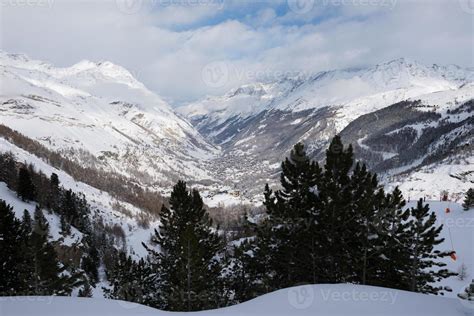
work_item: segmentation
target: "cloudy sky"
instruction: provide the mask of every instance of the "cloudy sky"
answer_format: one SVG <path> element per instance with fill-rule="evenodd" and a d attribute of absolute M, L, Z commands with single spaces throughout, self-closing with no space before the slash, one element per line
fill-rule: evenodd
<path fill-rule="evenodd" d="M 220 94 L 240 84 L 300 72 L 313 72 L 337 68 L 356 67 L 383 62 L 402 57 L 414 59 L 424 63 L 455 64 L 474 67 L 474 0 L 189 0 L 117 0 L 110 1 L 72 0 L 0 0 L 0 48 L 10 53 L 24 53 L 33 58 L 47 61 L 58 66 L 69 66 L 83 59 L 97 61 L 108 60 L 126 67 L 137 78 L 175 106 L 210 95 Z"/>

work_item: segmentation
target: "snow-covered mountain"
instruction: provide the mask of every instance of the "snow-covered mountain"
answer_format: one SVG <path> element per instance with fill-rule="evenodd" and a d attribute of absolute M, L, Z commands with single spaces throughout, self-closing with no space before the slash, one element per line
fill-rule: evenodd
<path fill-rule="evenodd" d="M 383 175 L 387 185 L 397 183 L 422 197 L 431 191 L 432 198 L 441 189 L 428 184 L 430 178 L 422 174 L 434 172 L 448 180 L 452 193 L 458 195 L 473 183 L 472 110 L 474 70 L 454 66 L 425 65 L 406 59 L 400 59 L 367 68 L 336 70 L 284 78 L 274 81 L 251 83 L 235 89 L 222 96 L 210 97 L 179 108 L 179 115 L 159 96 L 149 90 L 127 70 L 110 62 L 82 61 L 70 67 L 61 68 L 20 55 L 0 52 L 0 123 L 20 132 L 72 160 L 89 167 L 120 173 L 136 180 L 144 187 L 162 190 L 180 177 L 194 183 L 210 197 L 206 202 L 211 205 L 228 202 L 239 203 L 246 197 L 250 199 L 262 192 L 264 183 L 275 181 L 281 162 L 295 143 L 302 140 L 315 158 L 321 159 L 329 139 L 339 132 L 345 142 L 354 144 L 358 158 L 364 159 L 374 169 Z M 238 197 L 227 194 L 216 198 L 215 193 L 240 190 Z"/>
<path fill-rule="evenodd" d="M 182 107 L 177 110 L 191 119 L 199 129 L 204 131 L 219 142 L 226 141 L 218 136 L 224 133 L 223 124 L 233 122 L 237 119 L 243 120 L 265 111 L 287 111 L 298 112 L 319 109 L 326 107 L 339 107 L 337 127 L 339 131 L 357 117 L 406 99 L 439 91 L 454 90 L 466 83 L 474 81 L 474 69 L 464 69 L 456 65 L 444 66 L 433 65 L 428 66 L 402 58 L 367 68 L 326 71 L 311 75 L 302 75 L 294 77 L 285 77 L 278 81 L 248 84 L 232 90 L 223 96 L 211 97 Z"/>
<path fill-rule="evenodd" d="M 217 154 L 218 150 L 210 144 L 187 122 L 175 114 L 168 104 L 138 81 L 129 71 L 110 62 L 97 62 L 83 61 L 67 68 L 58 68 L 46 63 L 30 59 L 23 55 L 8 54 L 0 52 L 0 122 L 14 129 L 73 160 L 79 161 L 83 164 L 121 173 L 149 185 L 170 183 L 178 178 L 185 178 L 191 180 L 201 180 L 212 179 L 203 162 Z"/>
<path fill-rule="evenodd" d="M 459 124 L 458 128 L 463 130 L 463 141 L 471 145 L 463 156 L 472 159 L 472 123 L 470 119 L 473 105 L 462 105 L 474 98 L 474 69 L 462 68 L 454 65 L 446 66 L 433 65 L 428 66 L 404 58 L 366 68 L 328 71 L 306 76 L 287 78 L 271 82 L 249 84 L 233 90 L 222 96 L 212 97 L 178 108 L 208 140 L 222 147 L 223 153 L 216 165 L 218 169 L 234 182 L 243 183 L 243 187 L 258 183 L 260 188 L 277 172 L 281 161 L 296 142 L 303 141 L 315 157 L 321 158 L 329 139 L 337 133 L 342 133 L 346 142 L 358 144 L 373 132 L 372 123 L 379 112 L 394 104 L 407 100 L 413 102 L 421 98 L 423 107 L 414 107 L 412 113 L 404 114 L 417 116 L 419 112 L 437 113 L 436 122 L 429 125 L 431 118 L 425 118 L 427 126 L 433 128 L 435 123 L 442 131 L 447 122 Z M 383 173 L 392 168 L 406 166 L 405 171 L 422 165 L 414 162 L 419 156 L 412 155 L 410 159 L 403 159 L 398 163 L 383 168 L 383 164 L 376 170 Z M 384 125 L 385 130 L 376 131 L 383 134 L 394 132 L 400 127 L 396 111 L 392 111 L 384 120 L 393 123 Z M 365 135 L 353 130 L 355 120 L 371 113 L 377 115 L 364 121 Z M 373 155 L 378 156 L 378 163 L 389 158 L 398 159 L 396 152 L 384 156 L 374 150 Z M 358 157 L 369 161 L 369 165 L 376 166 L 367 153 Z M 452 136 L 446 136 L 453 145 L 453 138 L 459 137 L 451 127 Z M 459 189 L 464 189 L 473 180 L 465 179 Z M 465 162 L 461 172 L 469 172 L 469 161 Z M 417 145 L 412 144 L 412 152 L 417 150 Z M 423 155 L 429 154 L 426 147 Z M 419 136 L 424 134 L 421 127 Z M 439 133 L 434 137 L 442 137 Z M 453 110 L 456 114 L 449 114 Z"/>

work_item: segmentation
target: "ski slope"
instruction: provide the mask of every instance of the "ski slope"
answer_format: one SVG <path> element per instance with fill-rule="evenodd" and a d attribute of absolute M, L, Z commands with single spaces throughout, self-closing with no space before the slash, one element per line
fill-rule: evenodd
<path fill-rule="evenodd" d="M 190 315 L 206 315 L 263 316 L 286 315 L 337 316 L 356 315 L 367 316 L 371 315 L 378 316 L 457 316 L 474 315 L 474 305 L 454 298 L 445 298 L 375 287 L 340 284 L 338 285 L 307 285 L 280 290 L 241 304 L 226 308 L 193 313 Z M 0 299 L 0 312 L 2 316 L 25 316 L 29 315 L 42 316 L 102 316 L 108 315 L 121 316 L 138 315 L 149 316 L 172 315 L 189 315 L 189 313 L 164 312 L 137 304 L 120 301 L 79 298 L 55 297 L 5 297 Z"/>
<path fill-rule="evenodd" d="M 456 272 L 464 262 L 468 270 L 468 275 L 467 280 L 462 281 L 455 277 L 445 279 L 439 284 L 452 288 L 453 292 L 447 292 L 444 296 L 451 297 L 456 297 L 458 292 L 463 288 L 469 280 L 474 279 L 474 208 L 469 211 L 464 211 L 460 203 L 451 202 L 427 201 L 430 206 L 430 210 L 435 212 L 437 216 L 437 225 L 443 224 L 443 229 L 440 236 L 446 240 L 438 246 L 438 250 L 452 250 L 456 251 L 457 260 L 455 261 L 449 257 L 443 259 L 443 262 L 447 264 L 447 268 Z M 407 207 L 416 207 L 416 201 L 412 201 L 408 203 Z M 446 213 L 446 208 L 450 208 L 450 212 Z"/>

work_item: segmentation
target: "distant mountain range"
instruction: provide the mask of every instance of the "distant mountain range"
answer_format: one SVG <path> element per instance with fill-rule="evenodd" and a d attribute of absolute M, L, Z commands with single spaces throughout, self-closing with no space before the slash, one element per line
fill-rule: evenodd
<path fill-rule="evenodd" d="M 0 52 L 0 122 L 86 166 L 117 172 L 132 178 L 146 188 L 163 191 L 179 178 L 187 180 L 205 190 L 228 191 L 221 188 L 236 190 L 249 200 L 261 193 L 265 182 L 274 183 L 281 162 L 295 143 L 302 141 L 315 159 L 321 159 L 329 139 L 336 134 L 341 134 L 345 142 L 353 144 L 357 157 L 367 162 L 371 168 L 380 173 L 387 186 L 399 185 L 410 196 L 439 196 L 441 190 L 447 189 L 454 196 L 460 196 L 474 181 L 473 131 L 474 127 L 474 70 L 454 66 L 424 65 L 415 61 L 400 59 L 366 68 L 327 71 L 313 74 L 281 78 L 275 81 L 252 83 L 232 90 L 222 96 L 209 97 L 174 110 L 159 96 L 149 90 L 127 70 L 113 63 L 84 61 L 67 68 L 59 68 L 24 56 Z"/>

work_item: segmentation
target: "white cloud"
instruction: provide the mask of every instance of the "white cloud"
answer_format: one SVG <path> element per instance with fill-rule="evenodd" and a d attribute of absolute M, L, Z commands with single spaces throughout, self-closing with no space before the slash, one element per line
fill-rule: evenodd
<path fill-rule="evenodd" d="M 427 63 L 455 63 L 465 66 L 473 66 L 473 15 L 463 10 L 458 1 L 398 1 L 394 5 L 367 5 L 371 0 L 319 0 L 311 10 L 302 14 L 289 10 L 281 12 L 282 1 L 278 2 L 279 8 L 271 3 L 250 9 L 239 17 L 234 14 L 244 10 L 242 5 L 232 2 L 219 6 L 221 0 L 205 0 L 214 2 L 198 2 L 203 0 L 173 0 L 178 2 L 160 2 L 170 0 L 139 1 L 140 7 L 127 7 L 133 12 L 126 12 L 114 1 L 103 2 L 81 1 L 54 1 L 51 8 L 46 6 L 20 5 L 14 0 L 1 0 L 1 19 L 0 48 L 10 52 L 23 52 L 34 58 L 46 60 L 58 65 L 67 66 L 83 59 L 109 60 L 127 67 L 137 78 L 174 104 L 202 97 L 207 94 L 220 94 L 239 84 L 284 72 L 321 70 L 370 64 L 405 56 Z M 218 87 L 206 85 L 202 72 L 204 66 L 217 61 L 223 62 L 228 73 L 227 81 Z"/>

